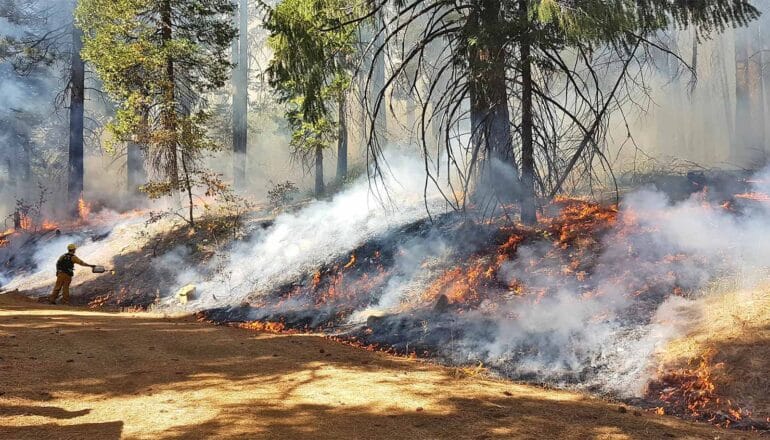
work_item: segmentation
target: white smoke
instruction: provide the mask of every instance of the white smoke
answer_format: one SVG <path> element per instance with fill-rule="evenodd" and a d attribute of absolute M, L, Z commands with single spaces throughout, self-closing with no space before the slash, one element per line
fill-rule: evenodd
<path fill-rule="evenodd" d="M 11 238 L 9 247 L 0 248 L 0 261 L 7 262 L 11 258 L 20 258 L 27 255 L 32 256 L 31 261 L 17 263 L 14 271 L 8 273 L 5 267 L 0 272 L 0 287 L 6 291 L 17 290 L 31 291 L 50 288 L 55 280 L 55 264 L 58 258 L 67 251 L 67 245 L 71 243 L 78 245 L 77 255 L 87 263 L 105 266 L 112 268 L 114 260 L 119 256 L 133 253 L 146 247 L 154 237 L 171 229 L 176 223 L 171 220 L 165 220 L 148 225 L 145 217 L 137 213 L 129 214 L 120 214 L 110 211 L 104 211 L 94 215 L 88 225 L 71 229 L 65 229 L 58 235 L 53 231 L 31 236 L 23 235 Z M 76 266 L 77 275 L 74 280 L 74 285 L 79 285 L 89 281 L 98 276 L 86 268 Z"/>
<path fill-rule="evenodd" d="M 545 258 L 549 253 L 570 252 L 558 249 L 547 239 L 520 247 L 515 258 L 503 264 L 498 275 L 503 285 L 515 279 L 528 288 L 529 294 L 521 296 L 501 291 L 474 310 L 433 317 L 426 315 L 426 327 L 431 325 L 430 319 L 449 320 L 458 331 L 451 344 L 436 347 L 436 354 L 457 363 L 481 361 L 511 376 L 562 384 L 571 383 L 628 396 L 639 394 L 651 374 L 656 353 L 673 338 L 685 334 L 699 317 L 692 312 L 716 276 L 737 276 L 740 287 L 750 287 L 766 279 L 770 258 L 770 202 L 746 202 L 738 213 L 705 201 L 701 192 L 681 202 L 672 202 L 663 194 L 651 188 L 636 191 L 624 197 L 615 228 L 605 235 L 584 280 L 563 274 L 560 258 Z M 224 273 L 201 269 L 193 264 L 186 248 L 180 247 L 155 260 L 178 274 L 177 285 L 196 284 L 199 296 L 189 307 L 203 309 L 238 304 L 242 301 L 272 293 L 276 289 L 347 255 L 364 243 L 427 217 L 424 196 L 411 190 L 424 184 L 424 166 L 418 158 L 392 154 L 389 158 L 391 172 L 386 179 L 390 198 L 379 197 L 364 177 L 330 200 L 315 201 L 295 212 L 281 214 L 272 225 L 247 240 L 235 243 L 220 256 Z M 434 306 L 424 302 L 422 294 L 444 268 L 462 261 L 458 256 L 466 255 L 471 242 L 453 242 L 439 229 L 397 243 L 387 283 L 349 316 L 348 323 L 362 326 L 371 315 L 396 315 L 408 320 L 411 313 Z M 145 227 L 139 218 L 124 221 L 98 242 L 86 234 L 58 237 L 37 248 L 37 273 L 10 281 L 9 286 L 25 288 L 52 282 L 52 263 L 71 239 L 82 243 L 81 256 L 97 264 L 147 244 L 130 235 Z M 315 302 L 309 297 L 292 297 L 278 305 L 270 304 L 271 313 L 294 310 L 314 311 Z M 770 193 L 770 171 L 756 176 L 753 192 Z M 428 194 L 427 204 L 433 212 L 442 212 L 444 199 L 436 190 Z M 406 343 L 421 336 L 405 332 Z M 541 290 L 551 292 L 541 297 L 533 293 Z M 104 222 L 115 224 L 117 217 Z M 134 239 L 130 250 L 124 247 Z"/>
<path fill-rule="evenodd" d="M 561 380 L 565 377 L 576 377 L 585 386 L 592 386 L 626 395 L 638 395 L 652 372 L 654 354 L 674 337 L 683 335 L 697 319 L 686 306 L 700 299 L 710 282 L 720 276 L 738 276 L 738 287 L 749 288 L 766 279 L 770 260 L 770 204 L 762 203 L 746 207 L 743 214 L 735 214 L 716 205 L 704 203 L 702 194 L 695 194 L 684 202 L 672 203 L 661 193 L 647 188 L 624 197 L 617 230 L 606 236 L 596 267 L 584 282 L 578 283 L 560 275 L 560 267 L 532 268 L 516 263 L 547 251 L 540 244 L 519 249 L 517 261 L 504 264 L 501 275 L 509 279 L 517 279 L 532 287 L 563 286 L 555 295 L 533 299 L 526 297 L 511 302 L 496 311 L 497 330 L 491 343 L 471 339 L 465 341 L 466 359 L 482 359 L 515 376 L 535 377 L 539 380 Z M 632 219 L 636 224 L 633 232 L 623 230 L 623 221 Z M 691 293 L 685 297 L 672 295 L 675 287 Z M 754 190 L 765 192 L 770 188 L 761 183 Z M 648 283 L 661 291 L 644 291 Z M 582 375 L 592 371 L 597 374 L 587 379 Z M 766 173 L 757 180 L 767 182 Z M 592 289 L 587 295 L 585 285 Z"/>
<path fill-rule="evenodd" d="M 391 154 L 387 157 L 388 169 L 382 182 L 375 184 L 363 177 L 330 200 L 317 200 L 296 212 L 279 215 L 270 227 L 249 241 L 237 243 L 225 257 L 227 270 L 221 276 L 197 285 L 201 296 L 196 305 L 201 308 L 240 303 L 250 294 L 265 293 L 306 273 L 348 252 L 366 241 L 395 228 L 427 217 L 426 204 L 434 213 L 444 209 L 443 198 L 436 189 L 429 190 L 426 197 L 412 189 L 422 187 L 425 181 L 424 166 L 421 160 L 413 156 Z"/>
<path fill-rule="evenodd" d="M 705 201 L 702 192 L 680 202 L 671 202 L 663 193 L 651 188 L 634 191 L 623 199 L 616 227 L 606 234 L 584 280 L 563 274 L 560 258 L 545 258 L 549 253 L 570 252 L 555 248 L 549 239 L 520 247 L 515 258 L 502 264 L 498 277 L 506 285 L 516 278 L 532 292 L 549 291 L 543 298 L 533 293 L 519 297 L 502 292 L 476 309 L 450 317 L 459 334 L 450 345 L 435 347 L 437 355 L 458 363 L 481 361 L 511 376 L 598 389 L 624 396 L 639 395 L 653 371 L 655 354 L 673 338 L 685 334 L 698 318 L 692 312 L 714 277 L 739 275 L 741 287 L 749 287 L 765 278 L 770 259 L 770 203 L 748 203 L 739 214 Z M 200 309 L 237 304 L 252 295 L 262 296 L 352 252 L 358 246 L 400 226 L 427 217 L 423 199 L 409 189 L 424 183 L 422 163 L 402 156 L 390 159 L 393 170 L 390 195 L 395 207 L 384 208 L 373 195 L 368 182 L 363 179 L 330 201 L 317 201 L 296 212 L 279 216 L 273 225 L 250 240 L 236 245 L 226 257 L 227 274 L 198 284 L 201 297 L 193 306 Z M 468 242 L 449 242 L 440 229 L 398 243 L 389 269 L 390 278 L 378 292 L 365 292 L 372 297 L 350 315 L 347 323 L 362 326 L 370 316 L 409 316 L 410 312 L 433 307 L 422 300 L 424 291 L 448 265 L 459 263 L 460 255 L 467 255 Z M 267 305 L 264 316 L 302 310 L 312 316 L 315 304 L 312 298 L 292 297 L 278 305 Z M 770 192 L 768 173 L 756 177 L 755 192 Z M 429 330 L 402 334 L 407 344 L 424 339 Z M 434 211 L 443 204 L 438 192 L 429 195 L 429 203 Z M 184 284 L 195 277 L 185 271 Z"/>

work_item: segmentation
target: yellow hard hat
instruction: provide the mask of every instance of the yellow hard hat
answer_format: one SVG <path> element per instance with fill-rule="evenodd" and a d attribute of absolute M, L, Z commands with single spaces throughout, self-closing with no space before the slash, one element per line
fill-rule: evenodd
<path fill-rule="evenodd" d="M 74 244 L 70 244 L 67 246 L 67 250 L 69 251 L 73 251 L 77 249 L 77 246 Z"/>

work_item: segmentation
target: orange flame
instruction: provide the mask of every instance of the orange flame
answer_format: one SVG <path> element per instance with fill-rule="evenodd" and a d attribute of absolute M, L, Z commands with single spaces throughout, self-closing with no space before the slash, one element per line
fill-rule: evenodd
<path fill-rule="evenodd" d="M 13 228 L 9 228 L 0 234 L 0 248 L 5 247 L 10 243 L 9 239 L 8 238 L 9 236 L 15 233 L 15 229 Z"/>
<path fill-rule="evenodd" d="M 81 193 L 81 196 L 78 201 L 78 212 L 79 216 L 82 221 L 87 221 L 91 211 L 91 203 L 85 201 Z"/>
<path fill-rule="evenodd" d="M 746 192 L 748 193 L 737 194 L 734 196 L 735 198 L 751 200 L 762 202 L 770 202 L 770 195 L 764 193 L 756 192 Z"/>
<path fill-rule="evenodd" d="M 59 226 L 56 222 L 49 220 L 44 220 L 41 226 L 42 229 L 46 231 L 54 230 L 59 228 Z"/>
<path fill-rule="evenodd" d="M 289 332 L 286 328 L 285 324 L 281 322 L 264 321 L 253 321 L 255 322 L 242 323 L 238 324 L 238 327 L 246 329 L 271 333 L 284 333 Z"/>
<path fill-rule="evenodd" d="M 27 215 L 21 215 L 20 218 L 20 226 L 22 230 L 31 230 L 33 227 L 33 223 L 31 218 Z"/>
<path fill-rule="evenodd" d="M 727 427 L 734 423 L 751 416 L 750 412 L 737 406 L 732 402 L 719 396 L 717 383 L 720 374 L 724 369 L 724 363 L 713 363 L 716 350 L 710 350 L 703 354 L 695 368 L 684 368 L 661 373 L 659 378 L 649 384 L 646 395 L 657 399 L 664 404 L 655 411 L 659 414 L 676 414 L 685 415 L 712 422 L 724 427 Z"/>

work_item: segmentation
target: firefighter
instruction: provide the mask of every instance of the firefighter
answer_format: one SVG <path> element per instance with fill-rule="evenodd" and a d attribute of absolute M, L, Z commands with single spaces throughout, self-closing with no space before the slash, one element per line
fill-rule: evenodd
<path fill-rule="evenodd" d="M 64 254 L 57 260 L 56 267 L 56 282 L 49 299 L 50 304 L 55 304 L 60 292 L 62 293 L 62 304 L 69 304 L 69 287 L 74 275 L 74 265 L 77 264 L 82 266 L 94 268 L 96 266 L 84 262 L 78 257 L 75 254 L 77 247 L 74 243 L 67 246 L 68 253 Z"/>

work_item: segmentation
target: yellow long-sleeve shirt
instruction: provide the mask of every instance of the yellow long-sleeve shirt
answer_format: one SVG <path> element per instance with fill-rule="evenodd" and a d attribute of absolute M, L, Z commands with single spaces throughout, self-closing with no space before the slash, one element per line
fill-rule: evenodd
<path fill-rule="evenodd" d="M 71 258 L 73 263 L 83 266 L 90 267 L 91 265 L 85 262 L 75 255 L 73 253 Z"/>

